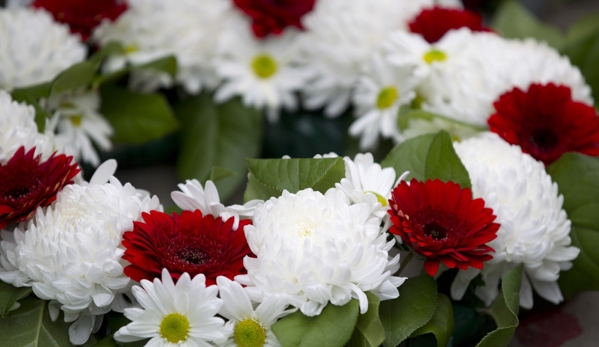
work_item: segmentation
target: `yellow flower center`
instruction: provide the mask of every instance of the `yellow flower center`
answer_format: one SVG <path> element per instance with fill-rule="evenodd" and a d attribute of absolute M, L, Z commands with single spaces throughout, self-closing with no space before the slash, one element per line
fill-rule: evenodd
<path fill-rule="evenodd" d="M 74 126 L 79 127 L 81 125 L 82 121 L 82 117 L 81 115 L 71 116 L 70 119 L 71 122 Z"/>
<path fill-rule="evenodd" d="M 374 194 L 376 197 L 378 202 L 384 207 L 388 206 L 388 201 L 384 197 L 377 193 L 373 191 L 365 191 L 364 194 L 369 193 Z"/>
<path fill-rule="evenodd" d="M 251 65 L 254 72 L 257 76 L 263 79 L 266 79 L 272 76 L 277 72 L 278 68 L 277 63 L 270 55 L 266 54 L 261 54 L 256 56 L 253 60 Z"/>
<path fill-rule="evenodd" d="M 124 48 L 125 52 L 126 53 L 130 54 L 135 53 L 139 51 L 139 47 L 138 49 L 137 45 L 132 44 L 130 45 L 129 45 Z"/>
<path fill-rule="evenodd" d="M 442 51 L 436 49 L 432 49 L 423 56 L 423 58 L 428 64 L 432 64 L 433 62 L 437 61 L 441 62 L 446 60 L 447 59 L 447 55 Z"/>
<path fill-rule="evenodd" d="M 172 313 L 165 316 L 162 321 L 160 325 L 160 335 L 169 342 L 173 343 L 177 343 L 186 340 L 188 336 L 190 329 L 190 325 L 188 320 L 185 316 L 178 313 Z"/>
<path fill-rule="evenodd" d="M 389 86 L 382 89 L 379 93 L 377 99 L 377 107 L 380 109 L 385 109 L 391 107 L 399 97 L 399 93 L 397 89 L 393 86 Z"/>
<path fill-rule="evenodd" d="M 244 320 L 239 322 L 236 326 L 234 332 L 234 341 L 238 347 L 261 347 L 265 345 L 266 339 L 266 329 L 257 322 L 250 318 Z"/>

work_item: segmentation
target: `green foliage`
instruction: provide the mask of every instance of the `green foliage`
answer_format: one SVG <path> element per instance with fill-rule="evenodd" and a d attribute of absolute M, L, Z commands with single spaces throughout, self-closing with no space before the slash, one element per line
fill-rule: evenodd
<path fill-rule="evenodd" d="M 452 304 L 448 297 L 440 293 L 437 298 L 437 302 L 436 309 L 433 316 L 426 325 L 422 326 L 411 335 L 413 337 L 430 333 L 434 335 L 438 347 L 447 347 L 448 345 L 454 329 L 454 316 Z"/>
<path fill-rule="evenodd" d="M 573 262 L 573 268 L 561 273 L 559 281 L 562 292 L 566 297 L 570 297 L 579 292 L 590 290 L 599 290 L 599 213 L 599 176 L 599 158 L 591 157 L 576 153 L 567 153 L 546 169 L 558 185 L 559 191 L 564 197 L 564 207 L 572 224 L 570 235 L 573 246 L 580 248 L 580 254 Z"/>
<path fill-rule="evenodd" d="M 507 347 L 510 343 L 517 327 L 519 323 L 518 317 L 519 307 L 519 294 L 523 270 L 523 266 L 519 265 L 508 272 L 503 278 L 500 293 L 489 309 L 489 312 L 495 320 L 497 324 L 497 329 L 486 335 L 476 347 Z"/>
<path fill-rule="evenodd" d="M 0 317 L 5 318 L 14 303 L 28 296 L 32 291 L 30 287 L 22 287 L 18 288 L 6 283 L 0 281 Z"/>
<path fill-rule="evenodd" d="M 385 331 L 383 326 L 379 317 L 379 313 L 380 299 L 375 295 L 367 291 L 368 302 L 369 304 L 368 311 L 364 314 L 359 316 L 357 323 L 351 338 L 346 347 L 378 347 L 385 341 Z"/>
<path fill-rule="evenodd" d="M 126 88 L 114 85 L 105 85 L 100 89 L 102 101 L 100 112 L 104 115 L 114 128 L 113 142 L 117 143 L 138 144 L 147 142 L 161 138 L 174 131 L 178 128 L 178 123 L 169 105 L 163 95 L 159 94 L 143 94 L 131 91 Z"/>
<path fill-rule="evenodd" d="M 432 277 L 426 275 L 406 280 L 404 284 L 399 287 L 400 296 L 396 299 L 381 302 L 379 310 L 380 314 L 380 318 L 386 334 L 385 340 L 383 344 L 386 347 L 395 347 L 410 336 L 414 332 L 428 323 L 435 313 L 437 305 L 437 285 Z"/>
<path fill-rule="evenodd" d="M 323 310 L 320 315 L 313 317 L 308 317 L 298 311 L 287 316 L 272 325 L 271 329 L 283 347 L 339 347 L 345 345 L 351 338 L 359 316 L 359 306 L 357 300 L 352 299 L 349 303 L 343 306 L 336 306 L 329 303 Z"/>
<path fill-rule="evenodd" d="M 238 175 L 235 171 L 225 168 L 217 166 L 215 166 L 211 168 L 210 180 L 216 183 L 217 182 L 225 178 L 233 176 Z"/>
<path fill-rule="evenodd" d="M 393 167 L 399 176 L 406 171 L 411 172 L 407 179 L 414 178 L 421 181 L 425 181 L 431 179 L 439 179 L 446 182 L 451 181 L 460 184 L 462 188 L 471 188 L 471 183 L 468 173 L 464 166 L 455 152 L 450 135 L 446 131 L 442 131 L 436 134 L 429 134 L 410 139 L 396 146 L 380 164 L 384 167 Z"/>
<path fill-rule="evenodd" d="M 447 124 L 450 127 L 458 127 L 472 132 L 473 133 L 484 131 L 489 128 L 484 127 L 480 127 L 470 124 L 449 118 L 438 114 L 433 113 L 420 109 L 414 109 L 408 106 L 403 106 L 400 110 L 398 114 L 398 126 L 400 130 L 404 130 L 408 128 L 412 120 L 422 120 L 430 122 L 434 121 L 436 119 L 440 120 Z"/>
<path fill-rule="evenodd" d="M 234 99 L 223 104 L 214 104 L 211 94 L 203 94 L 187 99 L 176 105 L 175 112 L 181 122 L 181 145 L 177 165 L 177 169 L 181 179 L 188 179 L 195 178 L 202 182 L 208 180 L 211 176 L 213 167 L 219 167 L 237 173 L 220 180 L 216 184 L 222 201 L 231 195 L 244 179 L 247 173 L 246 158 L 256 157 L 260 153 L 262 133 L 262 115 L 258 110 L 245 107 L 239 99 Z"/>
<path fill-rule="evenodd" d="M 586 81 L 591 86 L 593 93 L 594 100 L 599 100 L 599 64 L 596 63 L 599 61 L 599 14 L 595 14 L 593 17 L 589 17 L 590 21 L 583 21 L 578 26 L 574 26 L 571 30 L 570 40 L 563 51 L 570 59 L 573 64 L 579 67 Z"/>
<path fill-rule="evenodd" d="M 25 103 L 29 105 L 34 107 L 35 111 L 35 121 L 38 128 L 38 132 L 43 133 L 45 129 L 46 121 L 51 115 L 48 111 L 44 110 L 42 106 L 38 103 L 38 98 L 33 95 L 37 94 L 30 94 L 25 90 L 14 90 L 11 94 L 14 101 Z M 36 89 L 34 93 L 39 92 Z"/>
<path fill-rule="evenodd" d="M 82 62 L 72 66 L 58 75 L 53 81 L 50 93 L 52 95 L 75 91 L 86 87 L 90 84 L 96 73 L 96 65 L 89 62 Z"/>

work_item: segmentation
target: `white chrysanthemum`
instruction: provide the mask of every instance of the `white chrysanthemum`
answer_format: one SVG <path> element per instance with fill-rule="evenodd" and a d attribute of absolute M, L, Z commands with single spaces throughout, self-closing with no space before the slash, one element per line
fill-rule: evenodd
<path fill-rule="evenodd" d="M 254 37 L 248 29 L 248 25 L 241 18 L 239 23 L 232 22 L 230 27 L 223 35 L 219 50 L 220 54 L 215 61 L 219 76 L 225 80 L 215 94 L 215 100 L 220 103 L 237 95 L 241 96 L 245 105 L 266 110 L 270 120 L 273 121 L 277 119 L 279 110 L 283 108 L 293 112 L 298 104 L 296 94 L 303 86 L 309 75 L 305 70 L 301 70 L 296 66 L 300 52 L 300 48 L 297 32 L 290 30 L 286 31 L 283 35 L 259 40 Z"/>
<path fill-rule="evenodd" d="M 113 23 L 106 22 L 94 32 L 94 38 L 103 45 L 112 41 L 121 42 L 125 47 L 127 52 L 125 56 L 115 57 L 108 63 L 108 70 L 116 70 L 123 67 L 128 62 L 134 65 L 140 65 L 172 54 L 177 58 L 178 66 L 176 81 L 182 84 L 190 93 L 196 93 L 207 87 L 213 88 L 220 83 L 214 71 L 213 59 L 217 48 L 218 39 L 231 12 L 231 2 L 220 0 L 172 0 L 166 2 L 162 0 L 128 0 L 128 9 Z M 165 76 L 154 76 L 159 79 Z M 156 83 L 157 86 L 164 83 Z"/>
<path fill-rule="evenodd" d="M 67 185 L 57 195 L 56 201 L 46 209 L 38 208 L 34 218 L 27 224 L 23 223 L 13 231 L 2 230 L 0 280 L 18 286 L 30 286 L 38 297 L 45 300 L 51 300 L 50 311 L 54 320 L 58 315 L 58 307 L 65 312 L 65 322 L 77 321 L 69 328 L 70 339 L 75 344 L 83 344 L 101 320 L 96 317 L 111 310 L 121 310 L 126 305 L 121 294 L 128 292 L 130 280 L 123 272 L 121 260 L 124 250 L 121 245 L 122 234 L 128 230 L 132 230 L 134 221 L 141 221 L 141 213 L 162 209 L 157 197 L 150 197 L 127 183 L 123 186 L 112 174 L 117 165 L 114 161 L 109 161 L 99 168 L 90 183 Z M 110 183 L 105 183 L 109 176 Z"/>
<path fill-rule="evenodd" d="M 49 157 L 54 150 L 53 137 L 50 129 L 55 125 L 48 124 L 46 133 L 42 134 L 38 132 L 38 128 L 35 122 L 35 109 L 31 106 L 25 105 L 12 100 L 11 96 L 6 92 L 0 90 L 0 164 L 4 164 L 10 160 L 14 154 L 20 147 L 24 147 L 27 151 L 35 146 L 37 155 L 41 155 L 44 159 Z"/>
<path fill-rule="evenodd" d="M 399 67 L 391 66 L 380 54 L 374 53 L 368 73 L 361 75 L 353 92 L 353 99 L 357 114 L 359 118 L 349 127 L 349 133 L 353 136 L 361 136 L 360 143 L 360 149 L 373 149 L 378 143 L 379 134 L 386 138 L 397 140 L 400 138 L 397 121 L 400 107 L 411 103 L 416 95 L 414 89 L 420 81 L 414 74 L 414 66 L 406 65 Z"/>
<path fill-rule="evenodd" d="M 161 347 L 171 347 L 175 346 L 186 347 L 212 346 L 211 342 L 223 340 L 228 335 L 222 319 L 216 316 L 223 304 L 222 300 L 217 297 L 218 290 L 217 286 L 206 287 L 204 274 L 200 274 L 191 279 L 189 275 L 184 272 L 175 285 L 167 269 L 162 270 L 162 281 L 157 278 L 152 282 L 145 280 L 141 281 L 141 287 L 135 285 L 132 289 L 134 296 L 143 308 L 127 308 L 124 312 L 126 317 L 132 322 L 118 330 L 114 335 L 114 339 L 120 342 L 132 342 L 150 338 L 146 346 Z"/>
<path fill-rule="evenodd" d="M 193 211 L 199 209 L 204 214 L 210 214 L 216 217 L 222 217 L 224 221 L 234 216 L 235 220 L 233 228 L 235 230 L 238 228 L 240 219 L 249 219 L 253 217 L 256 206 L 263 201 L 259 200 L 252 200 L 243 205 L 238 205 L 224 206 L 220 201 L 219 194 L 215 185 L 212 181 L 208 180 L 204 188 L 198 180 L 195 179 L 191 180 L 187 180 L 185 184 L 179 184 L 178 186 L 181 191 L 173 191 L 170 196 L 177 206 L 183 210 L 188 210 Z"/>
<path fill-rule="evenodd" d="M 113 129 L 109 122 L 99 113 L 100 103 L 100 96 L 96 91 L 74 96 L 66 98 L 60 96 L 51 98 L 48 103 L 48 108 L 54 111 L 55 115 L 59 118 L 58 123 L 56 141 L 59 148 L 64 152 L 74 156 L 77 161 L 81 159 L 95 167 L 100 164 L 100 159 L 92 142 L 98 146 L 102 150 L 107 151 L 112 148 L 110 137 L 113 133 Z"/>
<path fill-rule="evenodd" d="M 52 16 L 45 11 L 21 8 L 14 8 L 10 9 L 0 9 L 0 89 L 10 90 L 34 85 L 51 81 L 61 72 L 76 63 L 83 61 L 86 56 L 86 49 L 77 35 L 71 34 L 68 26 L 54 22 Z"/>
<path fill-rule="evenodd" d="M 455 150 L 469 172 L 474 198 L 484 198 L 486 207 L 492 208 L 497 217 L 496 222 L 501 225 L 496 239 L 487 244 L 495 250 L 492 260 L 487 262 L 481 273 L 486 285 L 476 288 L 475 292 L 488 306 L 498 294 L 498 283 L 502 276 L 510 269 L 519 264 L 524 264 L 523 283 L 520 292 L 520 306 L 531 309 L 533 302 L 531 285 L 540 296 L 554 303 L 558 303 L 563 300 L 557 281 L 560 271 L 569 269 L 572 265 L 571 261 L 577 257 L 579 249 L 572 246 L 569 234 L 571 224 L 562 208 L 563 196 L 558 195 L 558 188 L 546 172 L 543 163 L 537 161 L 529 155 L 522 153 L 518 146 L 508 144 L 494 134 L 486 133 L 485 135 L 454 144 Z M 480 270 L 460 271 L 452 287 L 452 295 L 456 300 L 462 296 L 469 282 Z"/>
<path fill-rule="evenodd" d="M 217 284 L 219 288 L 220 297 L 223 301 L 223 307 L 219 313 L 229 321 L 225 324 L 230 331 L 227 341 L 219 344 L 220 347 L 254 346 L 275 347 L 281 346 L 276 337 L 270 328 L 277 320 L 296 310 L 286 310 L 287 302 L 283 297 L 276 295 L 269 296 L 259 305 L 255 309 L 249 297 L 240 284 L 232 281 L 220 275 L 217 279 Z"/>
<path fill-rule="evenodd" d="M 337 188 L 343 191 L 349 198 L 352 203 L 364 203 L 371 207 L 371 212 L 376 214 L 380 218 L 385 217 L 388 206 L 388 200 L 391 196 L 391 192 L 396 182 L 396 171 L 392 168 L 382 168 L 380 164 L 374 162 L 374 158 L 370 152 L 365 154 L 357 154 L 353 161 L 345 156 L 346 177 L 336 184 Z"/>
<path fill-rule="evenodd" d="M 243 262 L 249 274 L 237 276 L 236 280 L 249 287 L 245 288 L 253 301 L 262 302 L 270 295 L 283 295 L 291 305 L 299 308 L 306 316 L 318 316 L 327 304 L 344 305 L 353 298 L 358 298 L 362 314 L 368 310 L 368 300 L 364 292 L 370 291 L 383 299 L 396 298 L 399 294 L 397 288 L 405 279 L 391 276 L 398 267 L 399 255 L 391 259 L 388 254 L 394 243 L 386 240 L 388 234 L 380 232 L 381 219 L 372 216 L 368 204 L 350 204 L 346 195 L 341 190 L 331 189 L 325 195 L 308 188 L 295 194 L 284 191 L 282 197 L 270 199 L 256 209 L 252 225 L 246 226 L 244 230 L 250 247 L 256 258 L 246 257 Z"/>

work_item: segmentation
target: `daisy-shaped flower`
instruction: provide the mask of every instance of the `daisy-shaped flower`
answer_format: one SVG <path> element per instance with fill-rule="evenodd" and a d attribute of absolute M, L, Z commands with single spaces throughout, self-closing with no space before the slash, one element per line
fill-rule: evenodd
<path fill-rule="evenodd" d="M 141 287 L 135 285 L 132 290 L 135 297 L 142 307 L 125 309 L 125 316 L 132 322 L 118 330 L 114 335 L 114 339 L 120 342 L 132 342 L 146 339 L 150 339 L 146 346 L 161 347 L 179 346 L 183 347 L 212 346 L 213 342 L 222 340 L 228 335 L 222 319 L 216 316 L 223 304 L 222 300 L 217 297 L 218 290 L 217 286 L 206 287 L 204 275 L 197 275 L 192 280 L 188 274 L 183 274 L 175 285 L 168 271 L 165 268 L 162 272 L 162 279 L 157 278 L 152 281 L 142 280 Z"/>
<path fill-rule="evenodd" d="M 208 214 L 204 216 L 200 210 L 193 211 L 183 211 L 181 215 L 174 214 L 170 215 L 157 211 L 142 214 L 144 222 L 135 222 L 133 230 L 123 235 L 123 245 L 126 249 L 123 258 L 131 264 L 125 268 L 125 274 L 134 280 L 139 282 L 143 279 L 150 280 L 159 276 L 162 270 L 166 268 L 175 281 L 184 273 L 188 273 L 192 277 L 204 273 L 208 285 L 216 284 L 216 276 L 225 276 L 232 279 L 237 275 L 244 273 L 243 258 L 251 253 L 243 231 L 244 226 L 251 223 L 247 220 L 242 221 L 238 230 L 232 230 L 234 221 L 232 217 L 227 220 Z"/>
<path fill-rule="evenodd" d="M 95 167 L 100 164 L 100 158 L 94 146 L 94 144 L 104 151 L 108 151 L 113 147 L 110 138 L 114 131 L 109 122 L 99 113 L 100 101 L 100 95 L 96 92 L 92 92 L 65 98 L 63 97 L 51 98 L 48 102 L 48 108 L 53 110 L 58 120 L 56 140 L 58 146 L 63 152 L 71 154 L 77 159 L 88 163 Z"/>
<path fill-rule="evenodd" d="M 297 63 L 300 48 L 297 33 L 290 31 L 278 37 L 272 37 L 260 40 L 254 37 L 239 23 L 231 23 L 231 28 L 224 33 L 220 47 L 220 53 L 216 61 L 218 74 L 224 79 L 224 83 L 220 86 L 215 95 L 216 102 L 222 102 L 239 95 L 246 106 L 265 109 L 269 120 L 273 121 L 277 120 L 280 109 L 295 110 L 298 103 L 295 93 L 302 88 L 309 74 L 297 67 Z"/>
<path fill-rule="evenodd" d="M 439 6 L 435 6 L 432 8 L 425 8 L 409 23 L 410 31 L 414 33 L 419 34 L 429 43 L 434 43 L 438 41 L 448 32 L 453 29 L 457 29 L 465 27 L 473 31 L 492 31 L 483 25 L 483 19 L 480 14 L 466 10 L 451 8 L 446 8 Z"/>
<path fill-rule="evenodd" d="M 353 136 L 361 136 L 360 143 L 360 149 L 373 149 L 378 143 L 379 134 L 386 138 L 397 140 L 400 136 L 397 124 L 398 112 L 400 107 L 411 103 L 416 96 L 414 89 L 420 81 L 414 74 L 414 65 L 391 66 L 380 54 L 374 53 L 370 71 L 361 76 L 353 92 L 353 98 L 358 118 L 349 129 L 349 133 Z"/>
<path fill-rule="evenodd" d="M 233 0 L 233 3 L 242 11 L 252 19 L 251 29 L 256 37 L 262 38 L 270 34 L 280 35 L 286 27 L 291 26 L 302 29 L 301 18 L 313 9 L 316 0 L 287 0 L 274 2 L 269 0 Z"/>
<path fill-rule="evenodd" d="M 245 288 L 253 301 L 261 302 L 271 295 L 283 295 L 288 303 L 298 308 L 307 316 L 319 315 L 327 304 L 343 306 L 353 298 L 359 299 L 362 314 L 368 309 L 368 300 L 365 292 L 369 291 L 383 299 L 396 298 L 399 294 L 397 288 L 405 279 L 391 276 L 398 267 L 399 255 L 391 259 L 388 253 L 395 241 L 387 242 L 387 234 L 380 231 L 381 218 L 373 217 L 367 204 L 351 204 L 344 192 L 331 188 L 325 195 L 307 188 L 295 194 L 284 191 L 281 197 L 271 199 L 255 210 L 254 224 L 244 227 L 251 250 L 257 257 L 246 257 L 244 263 L 249 275 L 238 275 L 235 280 L 249 287 Z"/>
<path fill-rule="evenodd" d="M 178 186 L 181 191 L 173 191 L 170 196 L 177 206 L 183 210 L 193 211 L 199 209 L 205 215 L 211 214 L 215 217 L 222 217 L 223 220 L 227 220 L 230 218 L 234 218 L 233 230 L 237 230 L 240 224 L 240 220 L 251 219 L 258 204 L 262 202 L 261 200 L 252 200 L 243 205 L 238 205 L 224 206 L 220 201 L 218 191 L 215 185 L 212 181 L 208 180 L 204 186 L 195 179 L 187 180 L 185 184 L 179 184 Z"/>
<path fill-rule="evenodd" d="M 220 297 L 223 301 L 223 306 L 219 314 L 228 319 L 226 326 L 231 332 L 227 340 L 223 343 L 219 344 L 220 347 L 237 347 L 241 346 L 262 347 L 279 347 L 281 346 L 276 337 L 270 328 L 277 320 L 296 310 L 286 310 L 287 304 L 286 300 L 282 297 L 277 295 L 269 296 L 259 305 L 255 309 L 249 297 L 240 284 L 232 281 L 224 277 L 218 277 L 217 282 L 219 289 Z"/>
<path fill-rule="evenodd" d="M 86 48 L 80 41 L 79 37 L 70 33 L 68 26 L 55 22 L 50 14 L 42 10 L 36 10 L 24 8 L 13 8 L 11 9 L 0 9 L 0 89 L 12 90 L 14 88 L 23 88 L 50 81 L 57 76 L 60 72 L 85 59 L 86 53 Z"/>
<path fill-rule="evenodd" d="M 594 108 L 584 103 L 572 100 L 570 87 L 564 86 L 532 84 L 526 92 L 517 88 L 501 96 L 495 104 L 496 113 L 491 116 L 488 121 L 491 131 L 496 133 L 509 143 L 519 145 L 523 152 L 530 154 L 536 159 L 543 162 L 547 165 L 558 159 L 566 152 L 574 151 L 593 156 L 599 156 L 599 118 Z"/>
<path fill-rule="evenodd" d="M 473 199 L 471 190 L 467 188 L 463 189 L 458 184 L 451 182 L 445 183 L 439 180 L 429 181 L 424 183 L 413 179 L 409 184 L 403 181 L 393 190 L 392 197 L 389 201 L 391 208 L 389 212 L 393 224 L 389 232 L 401 237 L 404 243 L 412 248 L 414 252 L 426 258 L 424 266 L 428 274 L 434 276 L 437 272 L 441 262 L 449 268 L 458 268 L 462 270 L 472 267 L 479 269 L 483 268 L 483 263 L 493 258 L 489 253 L 494 250 L 485 244 L 496 238 L 499 224 L 492 222 L 496 219 L 491 209 L 485 207 L 485 202 L 481 199 Z"/>
<path fill-rule="evenodd" d="M 45 207 L 56 199 L 56 194 L 66 185 L 72 183 L 72 179 L 81 171 L 76 164 L 70 163 L 74 158 L 63 155 L 53 155 L 42 163 L 40 155 L 35 156 L 35 148 L 26 152 L 22 146 L 9 161 L 6 165 L 0 164 L 0 230 L 9 224 L 24 221 L 33 215 L 38 206 Z"/>
<path fill-rule="evenodd" d="M 492 209 L 497 217 L 496 221 L 501 226 L 497 233 L 497 238 L 487 245 L 494 249 L 493 259 L 487 262 L 481 272 L 477 269 L 460 271 L 452 286 L 452 295 L 456 300 L 462 297 L 471 279 L 481 273 L 485 284 L 476 288 L 475 293 L 489 306 L 498 294 L 498 283 L 505 273 L 519 264 L 524 264 L 524 272 L 520 296 L 520 305 L 525 308 L 531 308 L 533 304 L 532 288 L 542 297 L 554 303 L 558 303 L 563 300 L 557 281 L 561 271 L 569 269 L 572 265 L 571 261 L 577 257 L 581 250 L 572 246 L 569 235 L 571 223 L 562 207 L 564 197 L 559 195 L 557 185 L 546 172 L 543 163 L 522 152 L 519 146 L 511 145 L 492 133 L 487 133 L 482 136 L 455 143 L 454 148 L 468 171 L 472 184 L 472 193 L 474 197 L 484 199 L 485 205 Z"/>

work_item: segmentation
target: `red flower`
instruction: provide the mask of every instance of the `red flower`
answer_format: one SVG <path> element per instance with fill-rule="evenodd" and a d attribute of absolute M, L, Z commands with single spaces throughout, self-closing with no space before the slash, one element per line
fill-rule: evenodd
<path fill-rule="evenodd" d="M 438 270 L 440 262 L 451 268 L 457 267 L 462 270 L 466 270 L 470 266 L 481 270 L 484 262 L 493 258 L 489 253 L 495 251 L 485 244 L 496 238 L 496 234 L 500 225 L 492 222 L 496 219 L 491 209 L 485 208 L 483 199 L 472 199 L 471 190 L 467 188 L 463 189 L 457 184 L 452 182 L 445 183 L 439 180 L 429 181 L 425 183 L 413 179 L 409 184 L 403 181 L 392 191 L 392 198 L 389 202 L 392 225 L 390 232 L 400 236 L 405 244 L 412 248 L 414 252 L 425 257 L 424 267 L 429 275 L 434 276 Z"/>
<path fill-rule="evenodd" d="M 124 1 L 114 0 L 35 0 L 32 5 L 33 7 L 42 8 L 51 13 L 57 21 L 70 25 L 71 32 L 81 34 L 83 41 L 87 40 L 94 28 L 100 24 L 102 20 L 107 19 L 112 21 L 116 19 L 128 8 Z"/>
<path fill-rule="evenodd" d="M 72 183 L 72 180 L 80 171 L 76 163 L 71 164 L 73 157 L 53 154 L 49 159 L 40 164 L 41 156 L 35 156 L 35 147 L 26 152 L 22 146 L 5 165 L 0 165 L 0 229 L 11 223 L 21 222 L 31 217 L 39 206 L 44 207 L 52 203 L 56 198 L 57 193 L 66 185 Z"/>
<path fill-rule="evenodd" d="M 494 104 L 496 111 L 488 120 L 491 131 L 496 133 L 509 143 L 519 145 L 524 152 L 543 162 L 547 165 L 558 159 L 564 153 L 573 151 L 593 156 L 599 156 L 599 118 L 594 108 L 581 102 L 572 100 L 570 87 L 564 86 L 557 86 L 551 83 L 546 85 L 534 84 L 525 92 L 517 88 L 503 95 Z"/>
<path fill-rule="evenodd" d="M 252 18 L 252 28 L 256 37 L 261 38 L 265 37 L 269 34 L 279 35 L 286 26 L 294 26 L 302 29 L 301 17 L 312 10 L 316 0 L 234 0 L 235 5 L 246 14 Z"/>
<path fill-rule="evenodd" d="M 450 30 L 466 27 L 473 31 L 493 32 L 492 30 L 484 26 L 482 16 L 477 13 L 469 11 L 435 6 L 431 9 L 425 9 L 413 20 L 409 24 L 411 32 L 421 35 L 428 43 L 434 43 L 438 41 Z"/>
<path fill-rule="evenodd" d="M 152 280 L 160 277 L 163 268 L 168 269 L 172 277 L 176 282 L 183 273 L 188 273 L 192 278 L 198 274 L 205 274 L 207 285 L 216 284 L 216 276 L 225 276 L 232 280 L 237 275 L 246 273 L 243 264 L 243 258 L 251 253 L 243 230 L 244 226 L 251 223 L 246 220 L 242 220 L 237 230 L 233 230 L 234 217 L 223 222 L 222 217 L 217 218 L 211 215 L 203 216 L 200 210 L 194 211 L 183 211 L 180 216 L 173 212 L 173 216 L 157 211 L 142 214 L 144 222 L 135 222 L 133 231 L 124 233 L 122 243 L 126 250 L 123 258 L 132 264 L 124 268 L 125 275 L 138 282 L 143 279 Z"/>

